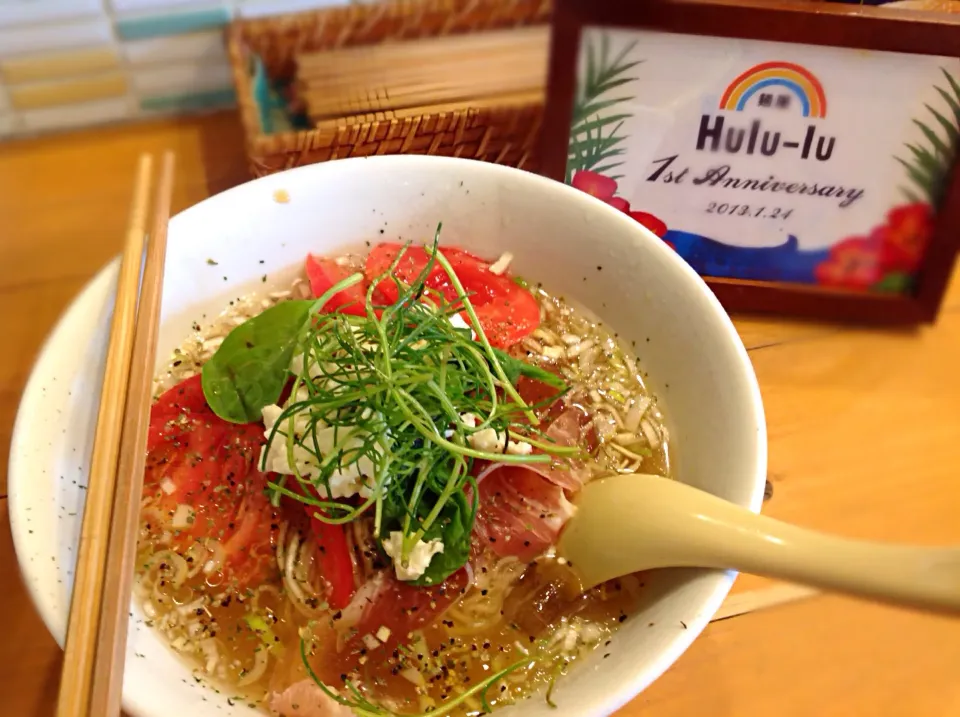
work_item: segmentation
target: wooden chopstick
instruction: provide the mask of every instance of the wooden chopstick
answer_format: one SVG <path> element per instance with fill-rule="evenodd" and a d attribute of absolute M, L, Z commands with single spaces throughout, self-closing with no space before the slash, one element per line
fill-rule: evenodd
<path fill-rule="evenodd" d="M 817 596 L 821 593 L 813 588 L 790 584 L 781 584 L 772 587 L 729 595 L 710 622 L 715 622 L 773 607 L 787 604 Z"/>
<path fill-rule="evenodd" d="M 86 714 L 89 700 L 103 583 L 106 549 L 112 512 L 123 417 L 133 344 L 133 337 L 153 161 L 150 155 L 142 155 L 139 163 L 129 224 L 120 266 L 92 457 L 86 500 L 77 555 L 77 563 L 68 624 L 57 713 L 58 717 Z"/>
<path fill-rule="evenodd" d="M 56 717 L 112 717 L 119 712 L 119 701 L 114 712 L 96 711 L 90 700 L 94 693 L 101 694 L 100 686 L 94 686 L 94 674 L 104 674 L 103 660 L 114 662 L 115 650 L 104 652 L 97 648 L 101 625 L 121 618 L 126 625 L 127 613 L 126 603 L 116 615 L 117 596 L 106 596 L 108 547 L 114 533 L 115 501 L 118 489 L 118 464 L 121 454 L 121 444 L 130 442 L 124 419 L 129 394 L 138 310 L 149 310 L 140 297 L 141 275 L 154 158 L 145 154 L 140 157 L 134 188 L 134 195 L 119 273 L 98 416 L 76 567 Z M 162 188 L 157 198 L 165 198 L 167 208 L 161 212 L 169 215 L 169 191 Z M 167 159 L 163 180 L 169 184 L 172 180 Z M 122 581 L 108 583 L 114 593 L 122 587 Z M 157 271 L 148 265 L 146 273 Z M 134 501 L 139 508 L 138 493 Z M 165 228 L 161 233 L 165 244 Z"/>
<path fill-rule="evenodd" d="M 90 715 L 114 716 L 120 713 L 127 638 L 128 616 L 135 565 L 140 503 L 145 465 L 147 437 L 157 343 L 167 235 L 174 174 L 174 156 L 169 152 L 164 156 L 155 203 L 153 228 L 149 238 L 142 277 L 133 348 L 131 369 L 117 473 L 118 481 L 108 546 L 104 590 L 92 683 Z"/>

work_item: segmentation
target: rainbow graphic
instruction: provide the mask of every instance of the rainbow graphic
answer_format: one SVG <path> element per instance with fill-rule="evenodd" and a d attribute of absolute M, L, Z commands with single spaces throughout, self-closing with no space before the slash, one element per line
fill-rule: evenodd
<path fill-rule="evenodd" d="M 723 94 L 720 103 L 720 110 L 742 111 L 753 95 L 762 89 L 775 86 L 787 89 L 799 99 L 804 117 L 822 118 L 826 116 L 827 103 L 823 88 L 818 79 L 806 68 L 790 62 L 775 61 L 758 64 L 744 72 L 732 81 Z"/>

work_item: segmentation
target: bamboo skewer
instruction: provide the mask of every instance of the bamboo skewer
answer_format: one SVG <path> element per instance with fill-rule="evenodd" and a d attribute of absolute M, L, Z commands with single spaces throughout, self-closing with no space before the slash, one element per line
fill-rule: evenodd
<path fill-rule="evenodd" d="M 120 712 L 127 638 L 128 610 L 135 567 L 140 501 L 142 491 L 154 367 L 156 358 L 160 303 L 173 181 L 174 157 L 169 152 L 164 156 L 155 204 L 155 218 L 146 253 L 133 347 L 132 364 L 117 473 L 119 479 L 107 554 L 107 567 L 91 699 L 90 715 L 116 715 Z"/>
<path fill-rule="evenodd" d="M 159 301 L 159 287 L 145 298 L 140 297 L 140 275 L 146 239 L 146 227 L 153 163 L 152 156 L 141 156 L 137 171 L 130 219 L 120 266 L 85 506 L 66 639 L 63 669 L 57 707 L 57 717 L 112 717 L 119 712 L 119 682 L 122 678 L 122 646 L 118 665 L 116 644 L 106 651 L 98 643 L 102 631 L 115 633 L 118 620 L 126 626 L 128 598 L 125 603 L 117 592 L 124 588 L 129 596 L 129 579 L 115 573 L 133 569 L 132 561 L 125 564 L 107 564 L 108 553 L 119 537 L 116 520 L 139 508 L 139 494 L 131 496 L 131 488 L 118 481 L 118 462 L 122 455 L 144 450 L 142 442 L 133 446 L 124 416 L 128 406 L 134 344 L 142 345 L 145 339 L 135 340 L 135 327 L 139 325 L 138 313 L 150 313 Z M 158 218 L 144 276 L 155 276 L 157 247 L 165 242 L 165 219 L 169 214 L 169 189 L 172 179 L 168 157 L 158 199 Z M 116 503 L 118 495 L 134 505 Z M 126 539 L 135 541 L 136 525 Z"/>
<path fill-rule="evenodd" d="M 315 120 L 315 126 L 319 129 L 334 129 L 345 126 L 351 126 L 376 121 L 402 120 L 416 117 L 458 112 L 462 113 L 484 109 L 504 107 L 512 107 L 541 104 L 544 98 L 542 92 L 536 91 L 503 95 L 499 95 L 481 99 L 432 105 L 426 105 L 389 111 L 342 117 L 335 119 L 325 119 Z"/>
<path fill-rule="evenodd" d="M 399 87 L 421 85 L 451 86 L 468 88 L 493 81 L 525 83 L 531 86 L 545 85 L 547 70 L 547 59 L 545 54 L 537 53 L 518 57 L 503 58 L 504 62 L 487 60 L 469 61 L 452 60 L 447 67 L 418 66 L 412 67 L 394 66 L 389 68 L 382 66 L 375 71 L 365 73 L 345 72 L 333 77 L 320 80 L 315 78 L 299 78 L 296 83 L 296 90 L 301 93 L 318 92 L 340 95 L 395 89 Z"/>
<path fill-rule="evenodd" d="M 437 113 L 494 107 L 503 103 L 514 105 L 522 102 L 511 96 L 524 96 L 523 102 L 541 102 L 545 90 L 549 36 L 547 27 L 538 26 L 436 38 L 400 41 L 321 52 L 302 53 L 297 58 L 297 75 L 294 86 L 299 103 L 316 127 L 339 127 L 373 121 L 399 119 Z"/>
<path fill-rule="evenodd" d="M 302 77 L 321 76 L 338 73 L 344 70 L 358 70 L 365 67 L 381 67 L 397 60 L 407 58 L 421 63 L 446 62 L 452 57 L 475 56 L 494 57 L 496 52 L 525 47 L 541 47 L 545 53 L 549 43 L 549 27 L 539 26 L 407 40 L 360 46 L 341 49 L 300 53 L 297 58 L 297 74 Z"/>
<path fill-rule="evenodd" d="M 429 62 L 409 58 L 398 52 L 395 57 L 387 58 L 375 64 L 360 64 L 329 67 L 325 74 L 297 74 L 302 85 L 334 87 L 375 82 L 391 82 L 417 80 L 423 78 L 436 78 L 451 81 L 464 81 L 477 74 L 498 75 L 537 72 L 545 74 L 548 51 L 546 47 L 528 47 L 515 50 L 505 49 L 485 54 L 452 53 L 445 57 Z"/>
<path fill-rule="evenodd" d="M 464 101 L 486 97 L 530 91 L 542 90 L 542 84 L 528 82 L 522 78 L 517 81 L 504 81 L 494 77 L 490 81 L 471 86 L 453 86 L 433 85 L 402 87 L 393 90 L 385 89 L 372 97 L 352 96 L 331 97 L 324 95 L 309 94 L 304 97 L 310 116 L 320 118 L 326 115 L 340 116 L 346 114 L 393 110 L 458 101 Z"/>

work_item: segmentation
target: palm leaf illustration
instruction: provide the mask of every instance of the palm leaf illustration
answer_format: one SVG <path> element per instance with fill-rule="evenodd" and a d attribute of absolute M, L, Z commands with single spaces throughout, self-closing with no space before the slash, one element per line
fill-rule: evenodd
<path fill-rule="evenodd" d="M 608 93 L 635 81 L 635 77 L 628 75 L 629 71 L 642 62 L 628 59 L 636 43 L 631 43 L 615 56 L 611 58 L 608 35 L 602 34 L 598 49 L 592 44 L 587 45 L 585 74 L 578 84 L 573 111 L 568 149 L 566 180 L 569 184 L 575 171 L 588 170 L 606 173 L 620 166 L 624 148 L 620 145 L 626 138 L 620 134 L 623 122 L 633 115 L 617 110 L 619 105 L 630 101 L 634 98 L 628 95 L 609 97 Z"/>
<path fill-rule="evenodd" d="M 925 139 L 925 143 L 905 143 L 909 157 L 894 157 L 905 169 L 911 185 L 901 189 L 909 201 L 927 201 L 934 207 L 939 207 L 943 199 L 949 174 L 960 146 L 960 83 L 947 70 L 940 68 L 950 88 L 934 87 L 946 105 L 947 113 L 928 104 L 924 105 L 928 113 L 925 121 L 913 120 Z"/>

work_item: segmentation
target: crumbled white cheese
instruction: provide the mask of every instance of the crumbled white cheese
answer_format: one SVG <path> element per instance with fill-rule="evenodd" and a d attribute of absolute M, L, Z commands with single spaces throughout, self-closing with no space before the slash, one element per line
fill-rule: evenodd
<path fill-rule="evenodd" d="M 293 459 L 296 470 L 304 478 L 310 479 L 319 475 L 319 467 L 323 458 L 339 451 L 349 452 L 362 446 L 367 436 L 366 432 L 354 429 L 314 426 L 314 431 L 320 459 L 312 451 L 298 444 L 293 445 Z M 329 481 L 331 498 L 344 498 L 356 495 L 366 498 L 371 496 L 373 487 L 371 478 L 376 469 L 369 455 L 364 454 L 331 474 Z M 295 474 L 294 467 L 290 464 L 287 442 L 290 420 L 285 418 L 278 429 L 273 441 L 264 449 L 266 456 L 261 455 L 261 461 L 265 461 L 265 471 L 286 474 Z M 262 412 L 265 428 L 264 437 L 270 437 L 283 409 L 275 404 L 263 408 Z M 309 417 L 306 412 L 298 412 L 293 417 L 293 428 L 295 435 L 302 436 L 309 428 Z M 311 437 L 307 442 L 308 447 L 315 447 Z"/>
<path fill-rule="evenodd" d="M 376 637 L 380 642 L 385 643 L 389 640 L 391 634 L 391 630 L 382 624 L 376 633 Z"/>
<path fill-rule="evenodd" d="M 449 317 L 449 322 L 455 329 L 470 329 L 472 339 L 477 340 L 477 334 L 458 312 Z"/>
<path fill-rule="evenodd" d="M 504 441 L 506 436 L 492 428 L 487 428 L 467 435 L 467 442 L 471 447 L 482 451 L 504 453 Z M 508 440 L 505 453 L 515 455 L 530 455 L 532 451 L 532 445 L 523 441 Z M 476 428 L 478 418 L 470 413 L 461 415 L 461 421 L 470 428 Z"/>
<path fill-rule="evenodd" d="M 403 538 L 403 533 L 399 531 L 392 531 L 387 539 L 382 542 L 383 548 L 387 555 L 393 559 L 397 578 L 402 581 L 409 581 L 418 579 L 426 570 L 433 556 L 444 551 L 444 544 L 439 540 L 424 541 L 420 539 L 415 543 L 405 561 L 401 559 Z"/>

